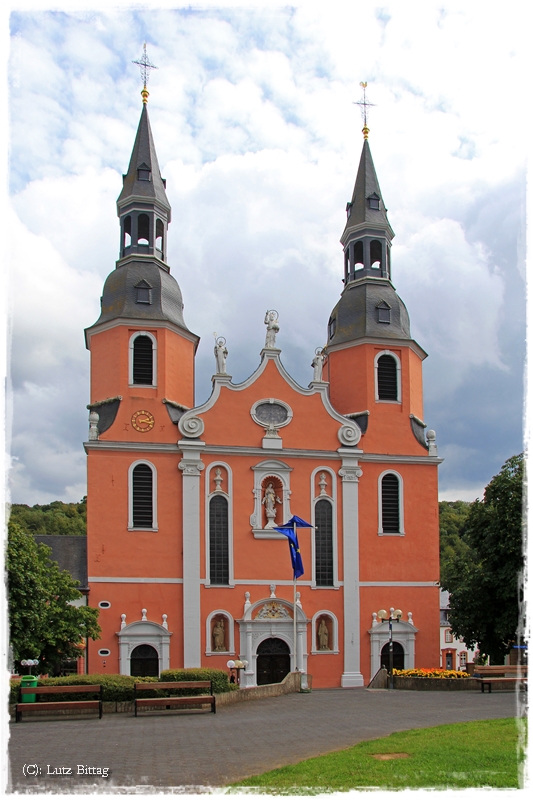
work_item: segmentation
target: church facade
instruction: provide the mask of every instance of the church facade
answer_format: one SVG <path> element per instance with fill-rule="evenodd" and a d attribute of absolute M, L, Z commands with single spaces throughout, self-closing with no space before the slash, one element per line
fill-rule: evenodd
<path fill-rule="evenodd" d="M 89 642 L 88 671 L 157 676 L 162 669 L 205 666 L 226 669 L 228 660 L 242 659 L 241 686 L 279 682 L 292 669 L 312 674 L 314 687 L 365 686 L 387 659 L 391 624 L 395 667 L 433 667 L 439 665 L 439 604 L 438 457 L 434 434 L 423 423 L 422 366 L 426 352 L 411 338 L 408 312 L 391 283 L 391 229 L 366 136 L 342 240 L 344 255 L 344 290 L 329 319 L 327 347 L 315 355 L 313 379 L 307 388 L 299 386 L 284 369 L 280 356 L 277 313 L 265 313 L 265 343 L 257 370 L 243 383 L 235 384 L 227 373 L 225 340 L 216 340 L 212 395 L 203 405 L 194 407 L 194 360 L 199 338 L 184 324 L 182 294 L 166 260 L 170 207 L 158 163 L 145 100 L 127 174 L 117 204 L 120 227 L 120 257 L 104 285 L 99 319 L 84 332 L 91 355 L 91 391 L 88 442 L 88 528 L 87 541 L 89 604 L 100 608 L 101 640 Z M 305 574 L 298 579 L 296 601 L 286 536 L 275 530 L 295 513 L 314 527 L 297 530 Z M 402 609 L 402 616 L 389 623 L 391 609 Z"/>

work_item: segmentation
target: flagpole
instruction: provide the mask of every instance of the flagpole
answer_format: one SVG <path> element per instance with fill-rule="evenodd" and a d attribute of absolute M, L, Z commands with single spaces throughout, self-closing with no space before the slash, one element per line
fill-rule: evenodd
<path fill-rule="evenodd" d="M 296 583 L 297 581 L 295 569 L 293 572 L 294 594 L 293 607 L 294 605 L 293 614 L 293 627 L 294 647 L 295 669 L 296 673 L 298 671 L 297 652 L 297 630 L 296 615 L 297 611 L 296 600 Z M 293 530 L 296 538 L 296 524 L 297 523 L 293 522 Z"/>

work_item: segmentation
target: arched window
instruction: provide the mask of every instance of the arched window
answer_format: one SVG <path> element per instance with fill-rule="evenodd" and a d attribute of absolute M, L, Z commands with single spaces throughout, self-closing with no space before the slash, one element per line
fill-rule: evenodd
<path fill-rule="evenodd" d="M 138 229 L 137 244 L 144 245 L 148 245 L 150 236 L 150 227 L 149 218 L 147 214 L 140 214 L 137 221 Z"/>
<path fill-rule="evenodd" d="M 209 502 L 209 548 L 210 584 L 229 585 L 229 553 L 228 530 L 228 502 L 225 497 L 214 495 Z"/>
<path fill-rule="evenodd" d="M 377 399 L 382 400 L 390 400 L 399 401 L 398 390 L 398 366 L 396 358 L 392 355 L 388 354 L 384 354 L 378 357 L 377 366 Z"/>
<path fill-rule="evenodd" d="M 134 338 L 133 347 L 133 384 L 148 385 L 153 385 L 153 343 L 151 338 L 146 335 L 139 335 Z"/>
<path fill-rule="evenodd" d="M 354 245 L 353 251 L 354 253 L 354 271 L 360 269 L 364 267 L 364 263 L 363 242 L 358 240 Z"/>
<path fill-rule="evenodd" d="M 334 582 L 333 555 L 333 535 L 332 504 L 327 500 L 318 500 L 315 507 L 315 581 L 317 586 L 333 586 Z"/>
<path fill-rule="evenodd" d="M 133 468 L 131 478 L 131 527 L 136 528 L 150 529 L 154 527 L 154 473 L 151 466 L 146 463 L 139 463 Z"/>
<path fill-rule="evenodd" d="M 123 225 L 124 236 L 123 247 L 129 247 L 131 244 L 131 216 L 129 215 L 125 217 Z"/>
<path fill-rule="evenodd" d="M 163 253 L 163 247 L 164 227 L 163 223 L 161 219 L 157 219 L 156 224 L 156 249 Z"/>
<path fill-rule="evenodd" d="M 403 533 L 402 516 L 401 510 L 400 481 L 399 476 L 391 472 L 382 475 L 380 481 L 380 533 L 387 534 L 391 533 L 396 534 Z"/>
<path fill-rule="evenodd" d="M 381 268 L 382 260 L 382 243 L 378 240 L 372 240 L 370 244 L 370 259 L 371 267 L 377 269 Z"/>

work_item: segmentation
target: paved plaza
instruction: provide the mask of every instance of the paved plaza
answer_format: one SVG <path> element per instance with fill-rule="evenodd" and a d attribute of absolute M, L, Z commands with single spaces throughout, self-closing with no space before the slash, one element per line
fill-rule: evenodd
<path fill-rule="evenodd" d="M 135 791 L 135 787 L 144 787 L 144 791 L 206 791 L 208 787 L 219 787 L 251 775 L 398 731 L 458 722 L 515 716 L 517 712 L 517 696 L 512 692 L 495 692 L 491 694 L 470 691 L 440 692 L 346 690 L 335 689 L 293 694 L 220 707 L 216 714 L 192 711 L 146 713 L 136 718 L 127 713 L 104 715 L 103 719 L 72 717 L 46 721 L 29 716 L 20 724 L 10 724 L 10 792 L 100 792 Z M 107 779 L 98 775 L 98 769 L 110 771 Z"/>

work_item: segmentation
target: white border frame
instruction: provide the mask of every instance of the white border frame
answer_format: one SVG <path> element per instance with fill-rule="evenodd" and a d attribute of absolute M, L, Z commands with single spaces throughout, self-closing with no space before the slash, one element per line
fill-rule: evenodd
<path fill-rule="evenodd" d="M 339 655 L 338 632 L 338 620 L 335 614 L 326 608 L 315 613 L 312 619 L 311 631 L 312 638 L 311 655 Z M 332 623 L 332 630 L 333 648 L 329 650 L 320 650 L 316 648 L 317 634 L 317 621 L 321 616 L 326 616 L 330 618 Z"/>
<path fill-rule="evenodd" d="M 277 524 L 281 525 L 292 516 L 290 509 L 290 473 L 294 469 L 281 461 L 273 459 L 267 459 L 251 467 L 254 473 L 254 510 L 250 518 L 250 524 L 255 538 L 286 539 L 284 535 L 272 529 L 265 529 L 261 527 L 262 515 L 262 508 L 261 487 L 264 479 L 271 476 L 280 480 L 282 487 L 282 493 L 281 518 Z"/>
<path fill-rule="evenodd" d="M 206 619 L 206 639 L 205 656 L 235 655 L 234 628 L 234 620 L 232 615 L 224 609 L 218 609 L 211 612 Z M 212 650 L 211 641 L 211 622 L 215 616 L 224 616 L 227 621 L 227 626 L 226 630 L 229 634 L 229 649 L 222 651 L 216 651 Z M 226 644 L 228 644 L 228 640 L 226 638 Z"/>
<path fill-rule="evenodd" d="M 401 361 L 397 354 L 389 350 L 382 350 L 375 355 L 374 362 L 374 371 L 375 393 L 375 402 L 389 404 L 402 404 L 402 378 Z M 380 399 L 378 391 L 378 359 L 384 355 L 389 355 L 393 357 L 396 362 L 397 390 L 397 400 L 392 400 Z"/>
<path fill-rule="evenodd" d="M 312 568 L 311 587 L 318 590 L 339 589 L 338 570 L 338 541 L 337 518 L 337 475 L 330 467 L 322 466 L 315 468 L 311 474 L 311 522 L 313 526 L 311 538 Z M 315 523 L 315 507 L 317 502 L 323 499 L 330 501 L 332 508 L 332 535 L 333 557 L 333 586 L 317 586 L 315 574 L 315 536 L 316 532 Z M 321 471 L 327 473 L 331 480 L 331 494 L 316 494 L 316 478 Z"/>
<path fill-rule="evenodd" d="M 230 465 L 220 460 L 207 465 L 205 480 L 205 586 L 216 588 L 234 588 L 234 561 L 233 538 L 233 501 L 232 471 Z M 212 497 L 218 495 L 225 497 L 228 503 L 228 553 L 229 565 L 228 584 L 211 584 L 210 577 L 210 562 L 209 549 L 210 539 L 209 516 L 209 503 Z M 210 491 L 211 477 L 212 470 L 218 467 L 225 469 L 227 477 L 227 492 L 221 489 L 220 491 Z M 220 613 L 226 613 L 221 610 Z"/>
<path fill-rule="evenodd" d="M 140 459 L 131 463 L 128 469 L 128 531 L 158 531 L 157 506 L 157 469 L 153 463 L 145 459 Z M 152 527 L 134 527 L 133 522 L 133 471 L 136 466 L 142 464 L 146 464 L 152 469 Z"/>
<path fill-rule="evenodd" d="M 378 536 L 405 536 L 404 517 L 404 488 L 402 475 L 394 469 L 386 469 L 379 475 L 378 482 Z M 393 474 L 398 478 L 399 484 L 399 495 L 398 499 L 399 509 L 399 532 L 384 532 L 382 524 L 382 478 L 388 474 Z"/>
<path fill-rule="evenodd" d="M 131 675 L 131 654 L 135 647 L 144 644 L 150 645 L 157 651 L 159 663 L 159 676 L 163 670 L 170 668 L 170 638 L 172 634 L 169 630 L 158 623 L 148 620 L 137 620 L 125 626 L 117 633 L 119 644 L 119 664 L 120 674 Z"/>
<path fill-rule="evenodd" d="M 250 410 L 251 417 L 256 424 L 266 430 L 270 426 L 261 420 L 256 415 L 256 411 L 257 407 L 264 404 L 279 405 L 283 407 L 287 412 L 287 418 L 284 422 L 273 424 L 272 427 L 277 431 L 291 422 L 293 418 L 293 412 L 290 406 L 284 401 L 274 398 L 265 398 L 255 402 Z"/>
<path fill-rule="evenodd" d="M 157 388 L 157 339 L 153 334 L 147 331 L 141 330 L 135 332 L 130 336 L 129 345 L 129 371 L 128 382 L 129 388 Z M 141 384 L 133 383 L 133 369 L 134 347 L 134 340 L 141 335 L 146 336 L 152 340 L 152 384 Z"/>

